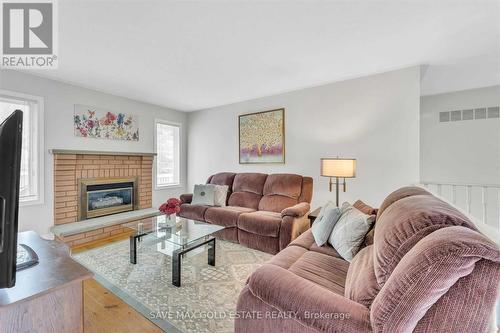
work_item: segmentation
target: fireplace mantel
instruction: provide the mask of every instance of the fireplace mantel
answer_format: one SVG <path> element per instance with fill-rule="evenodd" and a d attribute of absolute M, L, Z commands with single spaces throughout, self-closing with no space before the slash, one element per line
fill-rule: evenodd
<path fill-rule="evenodd" d="M 105 151 L 100 151 L 82 150 L 60 149 L 49 149 L 49 153 L 53 154 L 64 155 L 96 155 L 119 156 L 145 156 L 152 157 L 156 156 L 156 153 L 140 152 L 127 152 Z"/>

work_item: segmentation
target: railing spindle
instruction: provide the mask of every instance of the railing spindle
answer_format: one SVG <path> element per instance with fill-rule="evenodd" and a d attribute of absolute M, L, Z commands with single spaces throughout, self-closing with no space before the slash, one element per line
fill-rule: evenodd
<path fill-rule="evenodd" d="M 472 213 L 471 212 L 471 187 L 470 185 L 466 185 L 466 209 L 468 214 Z"/>
<path fill-rule="evenodd" d="M 497 229 L 500 229 L 500 189 L 499 187 L 497 193 L 498 193 L 497 197 L 498 195 L 498 222 Z"/>
<path fill-rule="evenodd" d="M 455 204 L 456 204 L 457 200 L 456 199 L 456 185 L 452 185 L 452 203 Z"/>
<path fill-rule="evenodd" d="M 487 221 L 487 187 L 482 187 L 482 220 L 485 225 Z"/>

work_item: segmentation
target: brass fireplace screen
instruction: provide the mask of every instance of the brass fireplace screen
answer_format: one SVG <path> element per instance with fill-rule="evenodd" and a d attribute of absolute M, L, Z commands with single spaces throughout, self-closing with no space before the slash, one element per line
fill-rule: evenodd
<path fill-rule="evenodd" d="M 78 220 L 83 220 L 96 217 L 119 213 L 138 209 L 138 196 L 137 177 L 129 178 L 112 179 L 108 178 L 104 179 L 81 179 L 79 189 L 79 199 Z"/>

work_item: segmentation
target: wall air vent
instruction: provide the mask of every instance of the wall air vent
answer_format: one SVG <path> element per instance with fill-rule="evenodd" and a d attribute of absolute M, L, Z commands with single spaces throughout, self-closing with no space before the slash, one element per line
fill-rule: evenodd
<path fill-rule="evenodd" d="M 450 112 L 448 111 L 446 112 L 440 112 L 439 115 L 439 121 L 442 122 L 449 122 L 450 120 Z"/>
<path fill-rule="evenodd" d="M 500 107 L 498 106 L 494 107 L 489 107 L 488 110 L 488 118 L 500 118 Z"/>
<path fill-rule="evenodd" d="M 462 113 L 462 120 L 473 120 L 474 118 L 474 111 L 473 109 L 469 109 L 467 110 L 463 110 Z"/>
<path fill-rule="evenodd" d="M 458 121 L 462 120 L 462 112 L 460 111 L 451 111 L 451 121 Z"/>
<path fill-rule="evenodd" d="M 482 107 L 473 109 L 469 109 L 448 111 L 443 111 L 439 112 L 439 122 L 451 122 L 464 121 L 475 120 L 496 119 L 500 119 L 500 106 L 492 106 L 488 107 Z"/>
<path fill-rule="evenodd" d="M 476 109 L 475 110 L 475 119 L 486 119 L 486 108 L 478 108 Z"/>

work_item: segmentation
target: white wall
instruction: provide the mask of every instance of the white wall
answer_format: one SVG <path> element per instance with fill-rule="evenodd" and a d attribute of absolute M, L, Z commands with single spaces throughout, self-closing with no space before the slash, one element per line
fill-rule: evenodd
<path fill-rule="evenodd" d="M 446 111 L 461 110 L 500 105 L 500 85 L 484 88 L 421 97 L 421 177 L 423 181 L 453 182 L 487 184 L 500 184 L 500 119 L 491 119 L 448 122 L 439 123 L 439 112 Z"/>
<path fill-rule="evenodd" d="M 223 171 L 278 173 L 296 173 L 314 177 L 313 206 L 317 206 L 330 199 L 334 201 L 334 194 L 328 192 L 328 179 L 319 176 L 319 161 L 321 157 L 345 156 L 358 159 L 357 179 L 348 180 L 348 193 L 341 193 L 341 200 L 353 200 L 360 198 L 377 207 L 386 195 L 398 187 L 419 181 L 419 121 L 420 75 L 419 66 L 406 69 L 292 92 L 204 110 L 189 114 L 188 153 L 188 189 L 192 190 L 193 184 L 205 182 L 210 174 Z M 238 115 L 253 112 L 273 109 L 285 107 L 286 153 L 286 165 L 238 165 Z"/>
<path fill-rule="evenodd" d="M 24 206 L 20 208 L 19 226 L 20 231 L 29 230 L 34 230 L 42 234 L 47 232 L 53 224 L 53 156 L 49 153 L 49 149 L 70 149 L 112 151 L 143 152 L 153 152 L 154 132 L 154 119 L 158 118 L 182 124 L 181 177 L 184 184 L 186 177 L 186 135 L 187 131 L 186 114 L 165 108 L 103 93 L 15 71 L 0 70 L 0 89 L 44 97 L 45 121 L 45 146 L 44 151 L 45 179 L 45 201 L 42 205 Z M 115 111 L 121 111 L 134 114 L 139 116 L 140 138 L 138 142 L 84 138 L 74 136 L 73 127 L 73 120 L 74 104 L 80 104 L 96 106 Z M 153 207 L 157 206 L 166 199 L 173 196 L 177 196 L 185 190 L 183 186 L 167 190 L 153 190 Z"/>
<path fill-rule="evenodd" d="M 500 118 L 446 122 L 439 122 L 439 112 L 496 106 L 500 106 L 500 86 L 482 88 L 427 96 L 421 97 L 421 178 L 423 182 L 471 184 L 489 184 L 500 185 Z M 498 241 L 500 237 L 500 190 L 493 188 L 488 189 L 485 193 L 486 209 L 484 209 L 482 187 L 472 187 L 470 194 L 470 215 L 474 218 L 477 225 L 485 234 Z M 467 195 L 465 187 L 455 187 L 455 204 L 467 211 Z M 453 186 L 441 186 L 440 192 L 443 197 L 452 202 Z M 430 189 L 437 193 L 437 186 L 431 186 Z"/>

